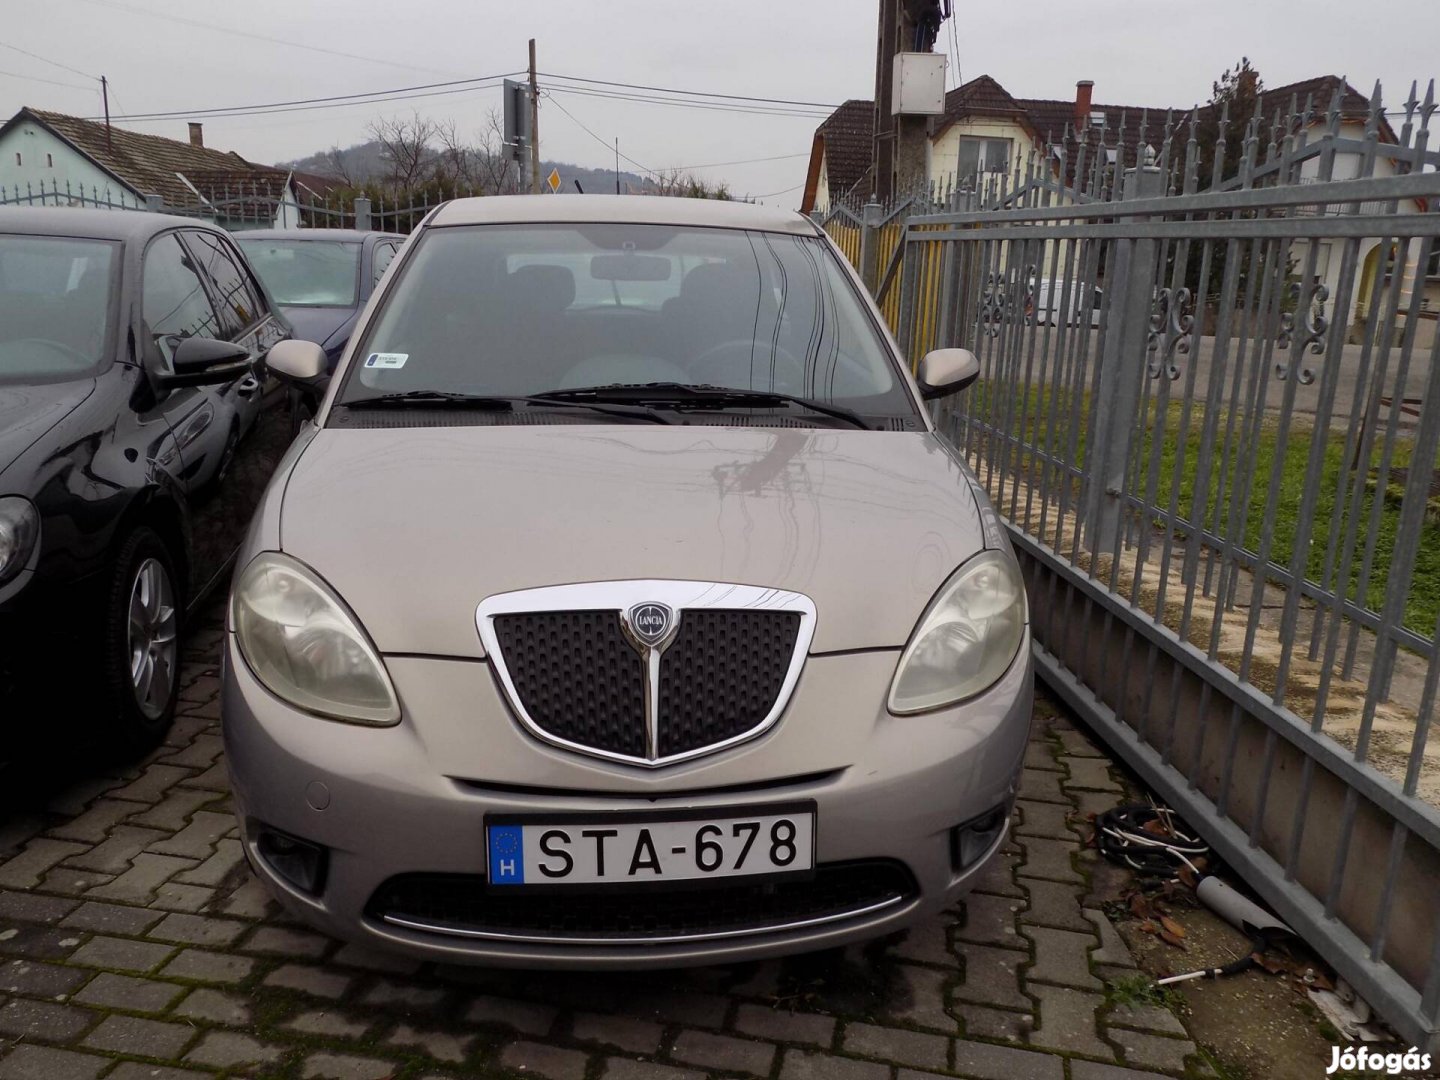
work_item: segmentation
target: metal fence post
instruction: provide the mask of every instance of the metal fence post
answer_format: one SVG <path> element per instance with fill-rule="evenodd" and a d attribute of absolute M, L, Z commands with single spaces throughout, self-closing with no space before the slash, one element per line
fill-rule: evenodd
<path fill-rule="evenodd" d="M 878 269 L 877 265 L 878 251 L 877 242 L 880 225 L 883 214 L 881 205 L 872 198 L 863 206 L 862 215 L 859 263 L 861 278 L 872 296 L 878 287 Z"/>
<path fill-rule="evenodd" d="M 147 194 L 145 197 L 145 210 L 152 212 L 163 212 L 164 206 L 164 201 L 162 196 L 157 194 Z"/>
<path fill-rule="evenodd" d="M 1086 491 L 1083 516 L 1085 545 L 1092 553 L 1119 556 L 1122 545 L 1122 504 L 1127 468 L 1146 363 L 1146 345 L 1154 294 L 1159 241 L 1152 239 L 1134 239 L 1117 243 L 1106 286 L 1111 298 L 1100 369 L 1096 385 L 1095 436 L 1085 452 Z M 1165 180 L 1162 170 L 1153 164 L 1153 151 L 1145 150 L 1145 163 L 1125 172 L 1123 199 L 1130 200 L 1163 196 Z"/>
<path fill-rule="evenodd" d="M 371 227 L 371 202 L 369 198 L 364 196 L 359 196 L 354 199 L 355 223 L 355 230 L 360 231 L 369 231 Z"/>

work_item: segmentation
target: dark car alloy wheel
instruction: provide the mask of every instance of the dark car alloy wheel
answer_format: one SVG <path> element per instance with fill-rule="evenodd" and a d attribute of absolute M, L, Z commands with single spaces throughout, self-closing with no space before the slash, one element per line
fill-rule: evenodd
<path fill-rule="evenodd" d="M 152 744 L 168 727 L 174 708 L 178 683 L 178 643 L 182 613 L 173 558 L 159 536 L 146 526 L 132 532 L 121 547 L 116 560 L 104 644 L 114 704 L 115 725 L 109 734 L 118 742 L 137 749 Z"/>
<path fill-rule="evenodd" d="M 147 558 L 138 567 L 132 584 L 129 614 L 128 639 L 132 688 L 137 706 L 147 718 L 158 719 L 168 706 L 174 680 L 177 643 L 177 616 L 173 586 L 165 567 L 155 558 Z"/>

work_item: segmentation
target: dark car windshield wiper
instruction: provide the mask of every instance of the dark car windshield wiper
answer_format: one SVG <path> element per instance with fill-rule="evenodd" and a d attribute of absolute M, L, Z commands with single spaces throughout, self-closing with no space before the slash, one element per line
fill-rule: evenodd
<path fill-rule="evenodd" d="M 672 423 L 664 414 L 641 404 L 629 405 L 621 403 L 614 406 L 597 401 L 553 399 L 546 395 L 526 396 L 491 395 L 429 390 L 411 390 L 337 402 L 337 406 L 350 409 L 379 408 L 463 408 L 499 412 L 512 411 L 517 404 L 542 408 L 577 408 L 612 416 L 664 424 Z"/>
<path fill-rule="evenodd" d="M 641 384 L 609 384 L 583 388 L 558 390 L 536 395 L 538 399 L 566 402 L 602 402 L 631 403 L 667 407 L 704 408 L 797 406 L 815 413 L 835 418 L 864 430 L 871 430 L 871 426 L 861 415 L 846 407 L 776 391 L 741 389 L 705 384 L 685 384 L 670 382 L 654 382 Z"/>

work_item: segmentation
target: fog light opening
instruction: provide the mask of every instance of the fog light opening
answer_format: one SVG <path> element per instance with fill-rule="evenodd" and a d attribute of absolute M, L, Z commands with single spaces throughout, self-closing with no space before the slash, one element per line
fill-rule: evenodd
<path fill-rule="evenodd" d="M 1009 804 L 1002 804 L 954 828 L 951 832 L 951 846 L 952 868 L 955 873 L 963 872 L 973 866 L 992 847 L 1004 830 L 1009 811 Z"/>
<path fill-rule="evenodd" d="M 297 889 L 312 896 L 318 896 L 324 887 L 328 864 L 327 848 L 263 826 L 259 829 L 256 847 L 260 855 L 271 870 Z"/>

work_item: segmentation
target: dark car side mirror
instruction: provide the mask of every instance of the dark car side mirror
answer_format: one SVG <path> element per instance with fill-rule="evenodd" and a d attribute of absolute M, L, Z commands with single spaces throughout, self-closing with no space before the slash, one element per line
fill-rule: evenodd
<path fill-rule="evenodd" d="M 248 348 L 231 342 L 204 337 L 189 337 L 181 340 L 172 355 L 171 370 L 156 374 L 157 381 L 162 388 L 225 384 L 244 377 L 252 372 L 252 361 Z"/>

